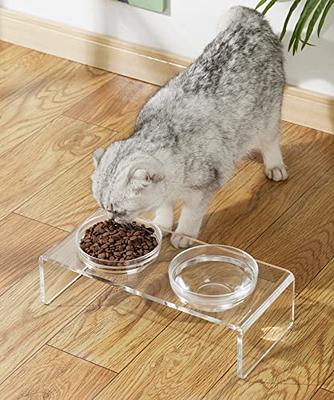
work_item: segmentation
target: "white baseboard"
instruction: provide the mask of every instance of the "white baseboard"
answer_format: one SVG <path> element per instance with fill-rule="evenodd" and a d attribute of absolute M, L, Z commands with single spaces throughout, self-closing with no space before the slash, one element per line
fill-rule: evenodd
<path fill-rule="evenodd" d="M 329 96 L 325 96 L 292 86 L 287 86 L 285 92 L 283 104 L 282 117 L 284 120 L 326 132 L 334 134 L 334 98 Z"/>
<path fill-rule="evenodd" d="M 0 39 L 5 41 L 57 56 L 155 84 L 162 85 L 190 64 L 191 60 L 171 54 L 154 50 L 146 47 L 132 44 L 105 36 L 92 33 L 49 21 L 0 8 Z M 285 93 L 283 108 L 283 119 L 295 123 L 331 133 L 334 133 L 334 98 L 324 96 L 294 87 L 288 86 Z"/>

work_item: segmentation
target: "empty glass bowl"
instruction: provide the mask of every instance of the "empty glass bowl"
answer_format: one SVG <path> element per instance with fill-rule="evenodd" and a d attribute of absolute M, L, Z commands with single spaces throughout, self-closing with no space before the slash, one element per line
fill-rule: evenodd
<path fill-rule="evenodd" d="M 229 246 L 219 245 L 200 245 L 188 249 L 178 254 L 171 262 L 169 266 L 169 278 L 172 289 L 182 302 L 190 305 L 200 310 L 211 312 L 216 312 L 229 309 L 239 304 L 248 296 L 252 293 L 256 286 L 258 274 L 258 265 L 254 258 L 244 251 Z"/>
<path fill-rule="evenodd" d="M 106 212 L 102 211 L 96 214 L 84 221 L 82 225 L 78 229 L 76 233 L 76 244 L 78 256 L 83 263 L 90 268 L 95 269 L 102 269 L 107 270 L 113 273 L 122 274 L 132 274 L 141 271 L 154 261 L 158 256 L 160 252 L 162 239 L 162 232 L 158 226 L 150 222 L 144 221 L 146 222 L 138 221 L 138 222 L 148 227 L 153 228 L 154 232 L 153 234 L 158 242 L 157 246 L 150 252 L 143 256 L 131 260 L 123 261 L 116 261 L 102 260 L 91 256 L 82 250 L 80 246 L 81 239 L 83 238 L 87 229 L 99 222 L 107 220 L 108 216 Z"/>

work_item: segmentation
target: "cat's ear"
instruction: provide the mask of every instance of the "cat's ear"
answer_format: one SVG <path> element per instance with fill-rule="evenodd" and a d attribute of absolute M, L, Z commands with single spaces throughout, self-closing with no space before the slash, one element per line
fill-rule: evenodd
<path fill-rule="evenodd" d="M 163 179 L 163 177 L 156 173 L 150 173 L 145 169 L 140 168 L 135 170 L 132 174 L 131 179 L 137 188 L 143 188 L 155 183 L 161 182 Z"/>
<path fill-rule="evenodd" d="M 101 148 L 97 148 L 93 153 L 92 157 L 93 159 L 94 166 L 97 167 L 105 151 L 105 149 Z"/>

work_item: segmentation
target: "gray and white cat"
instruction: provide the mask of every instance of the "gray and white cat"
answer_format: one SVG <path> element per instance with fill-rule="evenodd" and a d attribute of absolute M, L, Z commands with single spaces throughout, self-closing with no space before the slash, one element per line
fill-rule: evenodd
<path fill-rule="evenodd" d="M 98 203 L 116 217 L 132 218 L 145 211 L 156 210 L 156 223 L 170 231 L 173 223 L 173 204 L 178 199 L 184 203 L 176 231 L 171 240 L 175 247 L 188 247 L 189 241 L 177 234 L 198 237 L 203 216 L 213 196 L 232 175 L 236 162 L 248 152 L 255 148 L 261 150 L 267 177 L 275 181 L 285 180 L 287 176 L 280 149 L 279 138 L 282 99 L 285 80 L 282 53 L 279 41 L 264 18 L 256 11 L 243 7 L 233 7 L 225 20 L 225 26 L 218 35 L 205 49 L 203 53 L 193 64 L 163 87 L 147 102 L 139 114 L 133 136 L 126 140 L 113 143 L 106 149 L 97 149 L 94 154 L 96 168 L 92 178 L 93 193 Z"/>

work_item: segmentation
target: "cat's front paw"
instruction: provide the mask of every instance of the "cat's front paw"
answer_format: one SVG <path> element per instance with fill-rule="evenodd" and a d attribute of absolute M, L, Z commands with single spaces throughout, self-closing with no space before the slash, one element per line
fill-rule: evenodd
<path fill-rule="evenodd" d="M 165 226 L 161 224 L 161 223 L 160 219 L 155 218 L 152 222 L 160 227 L 162 234 L 163 237 L 165 237 L 169 235 L 171 230 L 172 230 L 172 225 Z"/>
<path fill-rule="evenodd" d="M 281 165 L 276 167 L 270 168 L 266 168 L 265 172 L 267 176 L 269 179 L 277 182 L 286 180 L 288 177 L 288 173 L 286 167 L 283 165 Z"/>
<path fill-rule="evenodd" d="M 189 238 L 176 233 L 173 233 L 171 237 L 171 241 L 172 245 L 176 248 L 186 248 L 190 247 L 194 243 L 192 239 Z"/>

